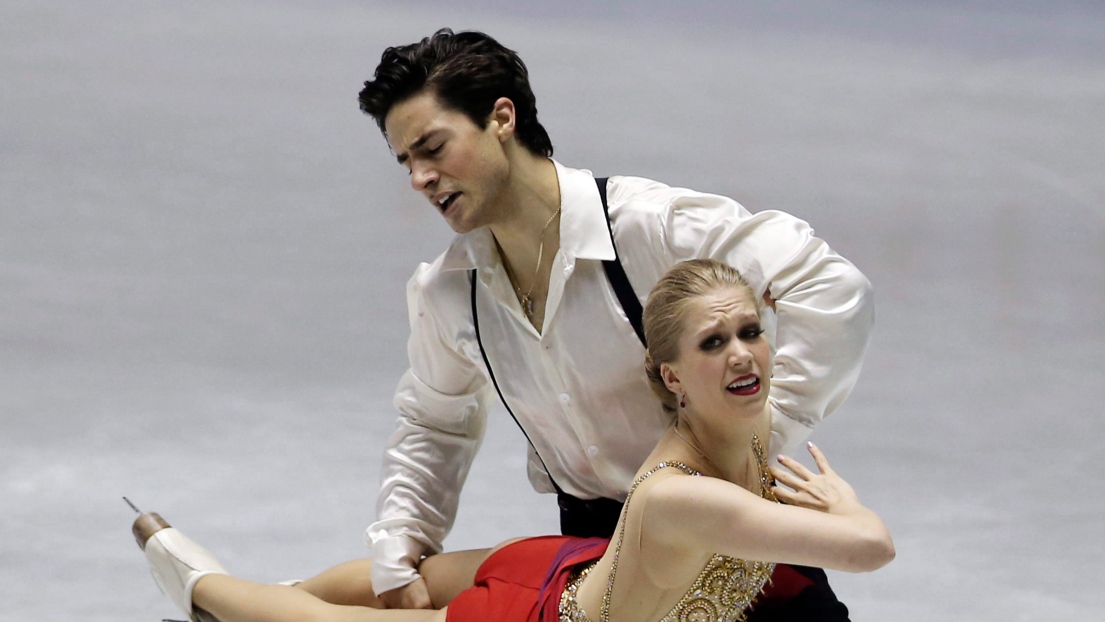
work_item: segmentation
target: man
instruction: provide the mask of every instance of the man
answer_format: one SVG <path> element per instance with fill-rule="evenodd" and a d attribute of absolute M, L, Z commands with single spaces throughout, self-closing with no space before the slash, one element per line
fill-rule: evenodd
<path fill-rule="evenodd" d="M 386 50 L 373 78 L 360 94 L 361 109 L 376 119 L 399 163 L 410 171 L 412 188 L 424 195 L 458 234 L 448 249 L 431 264 L 420 265 L 408 285 L 410 369 L 401 380 L 394 400 L 401 417 L 385 453 L 377 521 L 366 532 L 373 554 L 372 587 L 388 606 L 428 607 L 427 589 L 414 568 L 423 555 L 438 551 L 454 520 L 461 488 L 483 433 L 487 411 L 497 391 L 531 443 L 529 477 L 537 491 L 558 492 L 564 533 L 608 536 L 636 470 L 672 420 L 649 390 L 642 368 L 644 348 L 634 324 L 640 305 L 661 275 L 679 260 L 708 256 L 734 265 L 778 315 L 772 393 L 774 400 L 772 451 L 778 454 L 804 440 L 812 427 L 846 398 L 856 380 L 873 319 L 868 279 L 816 237 L 806 223 L 781 212 L 750 213 L 732 200 L 631 177 L 615 177 L 598 184 L 588 171 L 568 168 L 552 160 L 552 143 L 539 121 L 525 66 L 516 54 L 482 33 L 441 31 L 418 43 Z"/>

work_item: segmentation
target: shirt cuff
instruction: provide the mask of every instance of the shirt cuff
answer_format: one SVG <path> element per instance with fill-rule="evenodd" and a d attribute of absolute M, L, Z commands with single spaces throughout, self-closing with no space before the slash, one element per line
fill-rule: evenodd
<path fill-rule="evenodd" d="M 369 541 L 372 559 L 371 576 L 373 590 L 376 595 L 405 586 L 417 580 L 420 576 L 416 569 L 422 557 L 423 548 L 416 540 L 403 536 L 392 536 L 371 540 L 368 533 L 365 538 Z"/>

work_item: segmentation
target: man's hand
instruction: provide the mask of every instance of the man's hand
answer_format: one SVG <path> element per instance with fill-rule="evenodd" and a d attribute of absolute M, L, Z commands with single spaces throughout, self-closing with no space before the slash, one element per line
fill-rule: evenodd
<path fill-rule="evenodd" d="M 420 576 L 417 580 L 404 586 L 379 594 L 379 598 L 387 609 L 433 609 L 425 580 Z"/>
<path fill-rule="evenodd" d="M 776 311 L 776 299 L 771 296 L 770 290 L 765 290 L 763 297 L 763 301 L 765 305 L 769 307 L 774 311 Z"/>

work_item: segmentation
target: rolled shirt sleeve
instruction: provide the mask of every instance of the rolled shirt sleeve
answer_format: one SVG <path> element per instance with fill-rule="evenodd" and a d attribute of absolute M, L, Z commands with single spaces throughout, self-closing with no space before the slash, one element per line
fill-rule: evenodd
<path fill-rule="evenodd" d="M 444 337 L 423 294 L 422 280 L 429 274 L 430 266 L 422 264 L 408 284 L 407 296 L 411 335 L 407 346 L 411 366 L 399 382 L 393 403 L 399 412 L 397 429 L 388 440 L 383 459 L 380 490 L 377 502 L 377 521 L 366 530 L 366 542 L 371 548 L 373 589 L 377 594 L 406 585 L 419 577 L 415 569 L 423 555 L 440 552 L 442 542 L 453 525 L 463 484 L 482 439 L 491 398 L 489 385 L 478 369 L 456 349 L 456 344 Z"/>
<path fill-rule="evenodd" d="M 805 221 L 776 210 L 752 214 L 730 199 L 707 194 L 700 202 L 684 196 L 672 202 L 667 214 L 672 252 L 679 258 L 708 257 L 727 262 L 741 272 L 759 297 L 768 291 L 774 300 L 777 323 L 771 385 L 773 414 L 772 453 L 791 453 L 809 434 L 813 427 L 845 401 L 857 380 L 874 321 L 871 283 L 853 264 L 832 250 Z"/>

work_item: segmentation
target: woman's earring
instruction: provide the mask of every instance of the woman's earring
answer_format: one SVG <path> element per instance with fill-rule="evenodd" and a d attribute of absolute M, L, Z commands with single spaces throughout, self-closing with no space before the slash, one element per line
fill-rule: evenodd
<path fill-rule="evenodd" d="M 680 394 L 680 399 L 679 404 L 681 408 L 686 408 L 686 404 L 685 400 L 686 398 L 685 394 Z"/>

